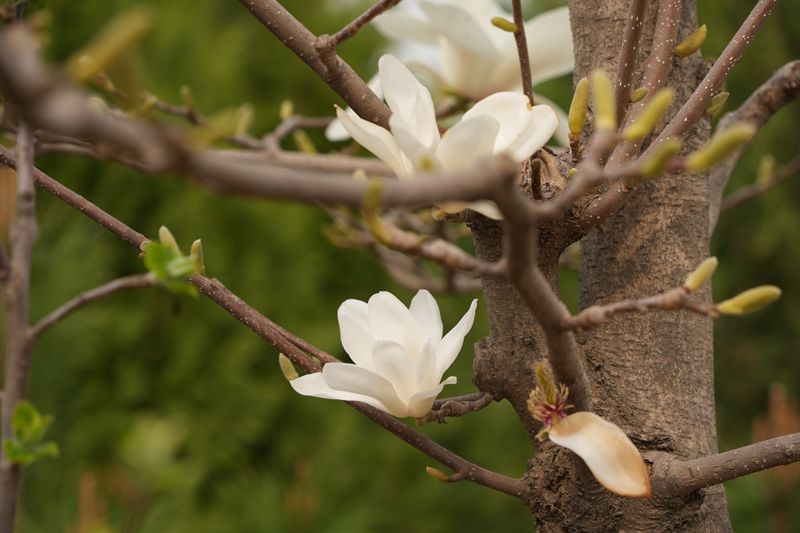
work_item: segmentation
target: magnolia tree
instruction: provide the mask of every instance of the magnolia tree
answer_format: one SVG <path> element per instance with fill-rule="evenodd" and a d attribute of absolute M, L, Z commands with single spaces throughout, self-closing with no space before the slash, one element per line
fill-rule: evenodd
<path fill-rule="evenodd" d="M 708 119 L 725 103 L 724 81 L 777 2 L 760 0 L 710 68 L 699 56 L 707 28 L 697 24 L 693 0 L 584 0 L 526 21 L 519 0 L 507 12 L 490 0 L 381 0 L 339 31 L 315 36 L 276 0 L 241 0 L 241 4 L 347 103 L 334 120 L 302 117 L 284 107 L 280 127 L 261 138 L 250 134 L 248 110 L 211 117 L 200 116 L 187 89 L 179 106 L 116 84 L 108 69 L 148 30 L 153 14 L 141 9 L 123 14 L 63 65 L 47 65 L 39 54 L 34 20 L 23 18 L 24 2 L 6 6 L 0 41 L 0 80 L 5 103 L 2 127 L 16 141 L 13 147 L 0 146 L 0 164 L 16 171 L 16 186 L 4 198 L 3 217 L 13 218 L 10 246 L 0 248 L 0 275 L 4 288 L 6 345 L 2 411 L 3 458 L 0 473 L 0 531 L 12 531 L 23 465 L 58 451 L 44 436 L 48 421 L 25 399 L 31 355 L 38 336 L 76 309 L 117 292 L 161 285 L 178 292 L 200 291 L 277 349 L 281 371 L 298 394 L 342 401 L 440 464 L 427 473 L 442 482 L 468 481 L 506 494 L 529 507 L 540 530 L 730 530 L 723 481 L 800 460 L 800 433 L 791 434 L 721 453 L 717 450 L 714 409 L 712 323 L 717 316 L 749 314 L 781 296 L 778 287 L 762 285 L 718 303 L 711 302 L 708 281 L 718 263 L 707 255 L 727 181 L 741 152 L 772 114 L 800 94 L 800 64 L 793 62 L 778 70 L 739 108 L 724 115 L 711 135 Z M 372 249 L 399 283 L 419 290 L 408 305 L 388 292 L 342 303 L 338 313 L 341 342 L 351 362 L 341 361 L 276 324 L 205 273 L 200 240 L 186 254 L 165 227 L 153 241 L 34 166 L 36 153 L 67 152 L 120 163 L 150 174 L 177 173 L 220 193 L 320 204 L 328 210 L 347 242 Z M 37 185 L 141 251 L 148 272 L 113 280 L 73 299 L 32 325 L 28 313 L 31 256 L 36 236 L 34 192 Z M 491 471 L 434 442 L 413 425 L 466 415 L 500 401 L 509 401 L 536 451 L 516 479 Z M 379 59 L 377 77 L 367 85 L 337 54 L 337 47 L 372 22 L 390 41 L 390 52 Z M 491 332 L 474 348 L 472 395 L 446 398 L 442 391 L 456 379 L 447 375 L 473 323 L 479 301 L 488 311 Z M 324 128 L 333 141 L 350 137 L 378 159 L 283 150 L 280 142 L 291 134 L 302 148 L 307 128 Z M 571 314 L 557 295 L 559 258 L 577 242 L 581 243 L 581 312 Z M 534 83 L 575 70 L 574 96 L 567 115 L 533 92 Z M 472 291 L 481 291 L 456 325 L 444 324 L 431 291 Z M 470 228 L 476 255 L 456 245 L 455 232 L 433 230 L 432 219 Z M 150 109 L 186 119 L 185 129 L 138 117 Z M 412 257 L 439 263 L 443 279 L 418 269 Z M 113 94 L 113 106 L 91 93 Z M 547 147 L 555 135 L 567 148 Z M 778 173 L 797 172 L 796 160 Z M 221 140 L 237 149 L 213 148 Z"/>

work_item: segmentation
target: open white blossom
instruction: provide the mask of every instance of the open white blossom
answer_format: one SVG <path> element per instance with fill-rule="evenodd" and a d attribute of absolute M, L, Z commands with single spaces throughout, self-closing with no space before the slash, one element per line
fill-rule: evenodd
<path fill-rule="evenodd" d="M 521 78 L 517 49 L 513 34 L 493 26 L 490 19 L 498 16 L 511 21 L 514 16 L 501 8 L 494 0 L 406 0 L 373 20 L 380 32 L 401 47 L 401 58 L 408 64 L 417 63 L 427 67 L 446 89 L 477 100 L 499 91 L 514 90 L 521 88 Z M 570 72 L 575 68 L 568 8 L 564 7 L 549 11 L 532 18 L 525 23 L 526 39 L 535 83 L 539 83 Z M 404 43 L 414 43 L 414 47 L 402 48 Z"/>
<path fill-rule="evenodd" d="M 493 26 L 491 22 L 492 17 L 514 18 L 492 0 L 406 0 L 377 17 L 373 22 L 379 31 L 390 40 L 389 50 L 415 71 L 424 73 L 438 89 L 475 100 L 479 100 L 498 91 L 519 91 L 521 87 L 521 76 L 517 49 L 513 34 Z M 524 23 L 534 85 L 571 72 L 575 68 L 568 8 L 564 7 L 545 12 Z M 326 135 L 332 142 L 348 138 L 347 132 L 337 120 L 326 129 Z M 568 142 L 567 120 L 561 120 L 556 136 L 562 144 Z M 538 94 L 534 101 L 551 105 L 550 101 Z M 374 77 L 369 84 L 375 90 Z M 564 113 L 553 106 L 560 116 Z"/>
<path fill-rule="evenodd" d="M 430 411 L 434 401 L 445 385 L 457 383 L 454 376 L 441 381 L 444 372 L 451 366 L 462 347 L 464 338 L 473 325 L 478 300 L 473 300 L 469 309 L 453 329 L 443 337 L 443 325 L 437 303 L 428 291 L 419 290 L 408 308 L 393 295 L 387 292 L 378 292 L 366 302 L 353 299 L 347 300 L 339 307 L 338 316 L 342 345 L 354 363 L 329 363 L 324 365 L 321 372 L 309 374 L 289 381 L 295 391 L 303 395 L 332 399 L 363 402 L 397 417 L 422 417 Z"/>
<path fill-rule="evenodd" d="M 495 93 L 477 103 L 463 115 L 460 120 L 441 137 L 430 93 L 397 58 L 385 54 L 379 61 L 379 80 L 383 95 L 392 113 L 389 123 L 391 131 L 337 108 L 337 115 L 342 124 L 355 140 L 383 161 L 402 179 L 412 178 L 416 173 L 441 169 L 450 170 L 458 168 L 502 152 L 517 163 L 528 158 L 548 141 L 557 127 L 558 119 L 551 107 L 544 105 L 530 106 L 527 97 L 520 93 L 506 92 Z M 448 204 L 438 206 L 448 212 L 458 212 L 468 207 L 496 220 L 502 217 L 492 202 L 479 202 L 471 204 Z"/>

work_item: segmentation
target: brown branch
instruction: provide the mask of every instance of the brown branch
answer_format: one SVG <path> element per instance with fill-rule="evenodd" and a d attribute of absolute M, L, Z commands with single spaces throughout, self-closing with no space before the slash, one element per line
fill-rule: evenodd
<path fill-rule="evenodd" d="M 505 247 L 508 264 L 508 275 L 542 329 L 547 345 L 549 362 L 557 380 L 568 387 L 573 404 L 579 410 L 590 410 L 590 400 L 587 379 L 579 354 L 578 346 L 572 331 L 564 330 L 562 324 L 571 316 L 566 307 L 549 286 L 546 279 L 537 266 L 535 243 L 539 241 L 536 223 L 529 218 L 528 203 L 514 186 L 507 186 L 495 199 L 506 221 L 507 242 Z"/>
<path fill-rule="evenodd" d="M 51 327 L 76 310 L 91 303 L 108 297 L 116 293 L 129 290 L 154 287 L 158 285 L 158 279 L 151 273 L 126 276 L 113 280 L 102 285 L 86 291 L 65 303 L 38 321 L 29 331 L 29 336 L 32 342 Z"/>
<path fill-rule="evenodd" d="M 364 26 L 376 17 L 389 9 L 400 3 L 401 0 L 380 0 L 373 5 L 346 26 L 331 36 L 334 48 L 346 40 L 352 38 Z"/>
<path fill-rule="evenodd" d="M 717 124 L 717 130 L 721 131 L 730 125 L 741 121 L 745 121 L 760 129 L 770 120 L 773 115 L 783 107 L 800 97 L 800 60 L 794 60 L 781 67 L 750 96 L 739 108 L 724 115 Z M 710 217 L 710 228 L 712 232 L 719 217 L 722 195 L 730 177 L 741 155 L 750 143 L 740 148 L 720 165 L 711 170 L 709 177 Z M 755 197 L 762 192 L 757 189 L 750 189 Z M 746 197 L 743 190 L 741 197 L 743 202 Z M 770 186 L 763 190 L 769 190 Z M 726 199 L 729 204 L 731 200 Z"/>
<path fill-rule="evenodd" d="M 517 48 L 521 73 L 522 84 L 523 92 L 528 98 L 531 105 L 534 105 L 534 99 L 531 67 L 525 31 L 525 22 L 521 4 L 521 0 L 512 0 L 513 17 L 516 28 L 514 32 L 514 36 Z"/>
<path fill-rule="evenodd" d="M 335 53 L 331 46 L 327 57 L 323 58 L 315 45 L 320 45 L 318 38 L 296 19 L 277 0 L 240 0 L 241 4 L 251 12 L 259 21 L 313 70 L 361 117 L 388 129 L 389 109 L 354 71 L 340 58 Z"/>
<path fill-rule="evenodd" d="M 800 156 L 797 156 L 783 167 L 774 175 L 764 182 L 760 182 L 749 186 L 743 187 L 728 195 L 723 198 L 720 209 L 722 211 L 735 207 L 745 202 L 758 197 L 771 190 L 800 172 Z"/>
<path fill-rule="evenodd" d="M 419 423 L 431 422 L 446 423 L 446 418 L 451 417 L 459 417 L 483 409 L 495 401 L 495 399 L 491 394 L 482 392 L 478 392 L 462 396 L 436 400 L 432 409 L 428 414 L 418 420 Z"/>
<path fill-rule="evenodd" d="M 30 274 L 33 247 L 37 236 L 37 227 L 35 213 L 35 194 L 33 170 L 33 136 L 29 125 L 21 122 L 17 135 L 17 179 L 16 208 L 11 230 L 11 247 L 10 270 L 4 284 L 5 328 L 6 343 L 3 397 L 1 412 L 0 441 L 4 442 L 13 438 L 12 421 L 14 410 L 18 402 L 26 398 L 33 344 L 28 337 Z M 13 531 L 21 477 L 21 464 L 11 462 L 0 449 L 0 531 Z"/>
<path fill-rule="evenodd" d="M 655 309 L 674 311 L 679 310 L 687 310 L 704 316 L 717 317 L 717 313 L 715 304 L 699 303 L 689 299 L 689 292 L 686 288 L 678 287 L 658 295 L 640 299 L 622 301 L 604 305 L 593 305 L 583 310 L 576 315 L 569 318 L 564 324 L 564 328 L 572 330 L 583 330 L 595 328 L 615 316 L 622 313 L 643 312 Z"/>
<path fill-rule="evenodd" d="M 687 494 L 703 488 L 767 469 L 800 461 L 800 433 L 794 433 L 753 444 L 718 454 L 687 460 L 679 460 L 659 455 L 654 460 L 652 481 L 656 492 L 668 495 Z"/>
<path fill-rule="evenodd" d="M 641 32 L 647 7 L 647 0 L 630 0 L 629 12 L 619 57 L 616 78 L 615 98 L 617 109 L 617 124 L 623 124 L 625 112 L 630 107 L 630 97 L 632 90 L 632 79 L 641 38 Z"/>
<path fill-rule="evenodd" d="M 333 119 L 333 117 L 307 117 L 300 115 L 293 115 L 282 121 L 270 134 L 264 136 L 262 140 L 264 146 L 269 150 L 277 151 L 280 150 L 280 144 L 287 136 L 300 129 L 321 129 L 327 127 Z"/>
<path fill-rule="evenodd" d="M 718 93 L 727 75 L 741 57 L 776 4 L 777 0 L 759 0 L 745 21 L 692 94 L 677 113 L 644 152 L 641 157 L 643 159 L 652 154 L 652 151 L 667 139 L 680 137 L 696 124 L 705 111 L 714 95 Z M 629 196 L 629 189 L 625 187 L 613 186 L 592 204 L 582 215 L 582 224 L 588 227 L 593 227 L 603 222 L 623 204 Z"/>
<path fill-rule="evenodd" d="M 320 364 L 309 358 L 308 353 L 323 363 L 337 361 L 334 357 L 289 333 L 247 304 L 217 280 L 194 274 L 189 280 L 203 294 L 213 301 L 307 372 L 320 371 Z M 523 490 L 522 481 L 487 470 L 468 461 L 440 445 L 388 414 L 358 402 L 346 402 L 366 416 L 417 449 L 460 474 L 463 478 L 510 495 L 520 498 Z M 71 191 L 63 185 L 37 170 L 35 174 L 38 184 L 47 184 L 46 189 L 60 199 L 71 199 L 67 203 L 139 249 L 147 239 L 84 198 Z"/>

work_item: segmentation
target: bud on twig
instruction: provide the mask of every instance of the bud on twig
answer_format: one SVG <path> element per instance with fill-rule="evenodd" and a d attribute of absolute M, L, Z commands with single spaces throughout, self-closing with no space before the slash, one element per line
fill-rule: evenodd
<path fill-rule="evenodd" d="M 589 90 L 589 83 L 586 77 L 582 77 L 577 83 L 569 110 L 568 117 L 569 135 L 571 140 L 579 139 L 585 124 L 587 114 Z"/>
<path fill-rule="evenodd" d="M 716 269 L 718 265 L 718 261 L 716 257 L 710 257 L 705 260 L 692 272 L 688 275 L 683 285 L 689 292 L 693 292 L 697 290 L 709 279 Z"/>
<path fill-rule="evenodd" d="M 595 124 L 599 129 L 614 130 L 617 126 L 614 94 L 611 83 L 607 75 L 604 71 L 597 69 L 591 74 L 592 78 L 592 93 L 594 105 L 595 119 Z"/>
<path fill-rule="evenodd" d="M 765 285 L 747 290 L 732 298 L 724 301 L 717 305 L 717 309 L 721 314 L 732 315 L 741 315 L 757 311 L 771 303 L 781 296 L 781 292 L 780 288 L 770 285 Z"/>
<path fill-rule="evenodd" d="M 201 240 L 199 238 L 193 242 L 191 246 L 190 255 L 195 265 L 196 272 L 202 275 L 206 273 L 205 269 L 203 249 Z"/>
<path fill-rule="evenodd" d="M 696 30 L 679 44 L 675 48 L 676 57 L 683 58 L 688 56 L 699 50 L 705 40 L 707 33 L 707 26 L 704 24 Z"/>
<path fill-rule="evenodd" d="M 636 89 L 631 93 L 630 100 L 631 103 L 636 103 L 642 100 L 648 93 L 648 89 L 644 87 L 641 87 Z"/>
<path fill-rule="evenodd" d="M 713 117 L 720 111 L 726 102 L 730 94 L 729 92 L 723 91 L 713 96 L 709 105 L 706 110 L 706 114 Z"/>
<path fill-rule="evenodd" d="M 433 467 L 426 467 L 425 469 L 427 474 L 438 481 L 444 483 L 449 482 L 449 478 L 445 473 L 438 469 Z"/>
<path fill-rule="evenodd" d="M 661 174 L 664 170 L 669 159 L 678 153 L 681 147 L 681 140 L 674 138 L 668 138 L 659 145 L 654 148 L 654 151 L 650 157 L 642 163 L 642 174 L 646 177 L 654 177 Z"/>
<path fill-rule="evenodd" d="M 292 363 L 283 353 L 279 353 L 278 358 L 279 366 L 281 371 L 283 375 L 287 380 L 287 381 L 291 381 L 298 378 L 299 375 Z"/>
<path fill-rule="evenodd" d="M 669 107 L 672 103 L 674 96 L 674 90 L 670 88 L 663 88 L 656 93 L 646 105 L 635 121 L 624 130 L 623 135 L 627 140 L 634 140 L 643 138 L 649 134 L 655 127 Z"/>
<path fill-rule="evenodd" d="M 752 138 L 756 132 L 756 128 L 751 124 L 744 122 L 740 122 L 729 127 L 715 135 L 704 147 L 688 156 L 686 162 L 686 168 L 691 171 L 698 171 L 707 170 L 721 161 Z"/>
<path fill-rule="evenodd" d="M 502 30 L 510 33 L 514 33 L 518 31 L 519 27 L 514 22 L 507 19 L 503 17 L 493 17 L 491 20 L 492 25 Z"/>
<path fill-rule="evenodd" d="M 158 231 L 159 239 L 161 244 L 178 252 L 181 252 L 179 247 L 176 240 L 171 232 L 167 227 L 162 225 Z"/>

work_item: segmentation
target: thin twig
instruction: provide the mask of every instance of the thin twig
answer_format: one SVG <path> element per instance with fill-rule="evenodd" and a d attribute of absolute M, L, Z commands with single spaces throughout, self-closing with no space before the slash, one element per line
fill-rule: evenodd
<path fill-rule="evenodd" d="M 521 73 L 522 85 L 524 94 L 529 98 L 530 105 L 534 105 L 534 99 L 531 66 L 525 31 L 523 13 L 521 4 L 521 0 L 512 0 L 512 8 L 515 27 L 514 36 L 517 48 Z"/>
<path fill-rule="evenodd" d="M 460 417 L 472 412 L 478 411 L 486 407 L 495 401 L 493 395 L 488 393 L 478 392 L 460 397 L 448 398 L 435 401 L 432 410 L 426 415 L 417 421 L 421 423 L 429 422 L 446 423 L 448 417 Z"/>
<path fill-rule="evenodd" d="M 724 197 L 721 206 L 722 211 L 735 207 L 745 202 L 758 197 L 771 190 L 790 178 L 800 173 L 800 156 L 797 156 L 778 171 L 776 174 L 766 181 L 743 187 Z"/>
<path fill-rule="evenodd" d="M 108 297 L 116 293 L 129 290 L 154 287 L 159 283 L 156 277 L 151 273 L 146 273 L 127 276 L 116 279 L 89 290 L 68 301 L 38 321 L 29 331 L 29 336 L 32 341 L 36 339 L 48 329 L 76 310 L 91 303 Z"/>
<path fill-rule="evenodd" d="M 389 9 L 400 3 L 401 0 L 380 0 L 340 30 L 331 36 L 334 47 L 338 46 L 344 41 L 353 37 L 363 27 L 376 17 Z"/>
<path fill-rule="evenodd" d="M 280 150 L 280 143 L 289 135 L 299 129 L 322 129 L 328 126 L 334 117 L 307 117 L 300 115 L 292 115 L 280 123 L 271 133 L 266 135 L 262 138 L 262 142 L 265 147 L 270 150 Z"/>

